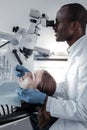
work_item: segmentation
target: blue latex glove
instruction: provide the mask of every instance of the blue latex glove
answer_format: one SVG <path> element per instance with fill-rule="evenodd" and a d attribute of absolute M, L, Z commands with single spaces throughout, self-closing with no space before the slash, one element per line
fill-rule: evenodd
<path fill-rule="evenodd" d="M 37 104 L 43 104 L 45 100 L 46 96 L 46 94 L 41 92 L 34 89 L 25 89 L 18 87 L 17 90 L 18 97 L 22 100 L 28 103 Z"/>
<path fill-rule="evenodd" d="M 24 76 L 25 72 L 30 72 L 28 69 L 21 65 L 16 65 L 14 68 L 14 72 L 16 76 L 20 77 Z"/>

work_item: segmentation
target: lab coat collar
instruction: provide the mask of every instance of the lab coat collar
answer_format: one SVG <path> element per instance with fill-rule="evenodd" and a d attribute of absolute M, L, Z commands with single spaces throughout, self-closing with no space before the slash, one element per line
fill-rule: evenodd
<path fill-rule="evenodd" d="M 77 48 L 80 44 L 83 39 L 87 38 L 87 35 L 82 36 L 79 40 L 78 40 L 71 46 L 67 49 L 67 51 L 70 58 L 74 52 L 75 52 Z M 84 45 L 83 44 L 83 46 L 84 46 Z"/>

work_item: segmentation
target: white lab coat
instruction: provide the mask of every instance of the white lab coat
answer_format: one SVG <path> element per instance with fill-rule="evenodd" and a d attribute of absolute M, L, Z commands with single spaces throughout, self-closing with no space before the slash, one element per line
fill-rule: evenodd
<path fill-rule="evenodd" d="M 87 130 L 87 36 L 85 35 L 77 41 L 68 49 L 69 53 L 68 63 L 67 65 L 65 77 L 64 82 L 57 84 L 57 86 L 55 94 L 54 93 L 53 97 L 48 97 L 46 108 L 48 112 L 49 111 L 51 115 L 51 116 L 55 117 L 59 117 L 59 119 L 51 126 L 50 130 Z"/>

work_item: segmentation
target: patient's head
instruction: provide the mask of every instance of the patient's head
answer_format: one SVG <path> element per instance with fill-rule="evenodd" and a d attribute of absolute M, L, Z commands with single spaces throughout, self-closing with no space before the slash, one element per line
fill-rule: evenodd
<path fill-rule="evenodd" d="M 31 72 L 26 73 L 23 77 L 19 79 L 19 83 L 21 87 L 25 89 L 32 88 L 36 89 L 36 88 L 42 92 L 46 93 L 48 95 L 53 95 L 54 92 L 56 88 L 56 83 L 54 79 L 51 75 L 51 74 L 44 70 L 38 70 L 33 73 L 29 73 Z"/>

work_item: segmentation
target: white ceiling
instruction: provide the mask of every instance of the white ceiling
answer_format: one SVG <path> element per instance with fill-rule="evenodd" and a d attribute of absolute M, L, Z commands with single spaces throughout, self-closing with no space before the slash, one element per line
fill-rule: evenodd
<path fill-rule="evenodd" d="M 25 28 L 29 26 L 29 14 L 31 7 L 32 9 L 36 9 L 38 10 L 42 13 L 46 13 L 49 17 L 51 19 L 55 19 L 56 13 L 61 6 L 67 3 L 77 2 L 82 4 L 83 5 L 87 8 L 87 0 L 0 0 L 0 31 L 6 32 L 10 32 L 12 31 L 12 27 L 15 26 L 25 27 Z M 48 32 L 46 33 L 49 33 L 49 36 L 46 37 L 49 38 L 52 42 L 52 37 L 48 37 L 52 35 L 52 33 Z M 39 42 L 43 42 L 44 41 L 40 39 Z M 47 34 L 45 33 L 47 32 L 43 33 L 43 34 Z M 43 38 L 45 39 L 44 36 Z M 46 42 L 45 40 L 44 42 Z"/>
<path fill-rule="evenodd" d="M 57 10 L 61 7 L 61 5 L 65 4 L 66 3 L 77 2 L 83 4 L 87 9 L 87 0 L 77 0 L 79 1 L 75 0 L 0 0 L 0 31 L 11 31 L 12 27 L 15 25 L 24 26 L 22 27 L 27 27 L 29 23 L 28 19 L 29 13 L 29 12 L 31 8 L 36 9 L 42 12 L 42 13 L 46 13 L 50 18 L 55 18 Z"/>

